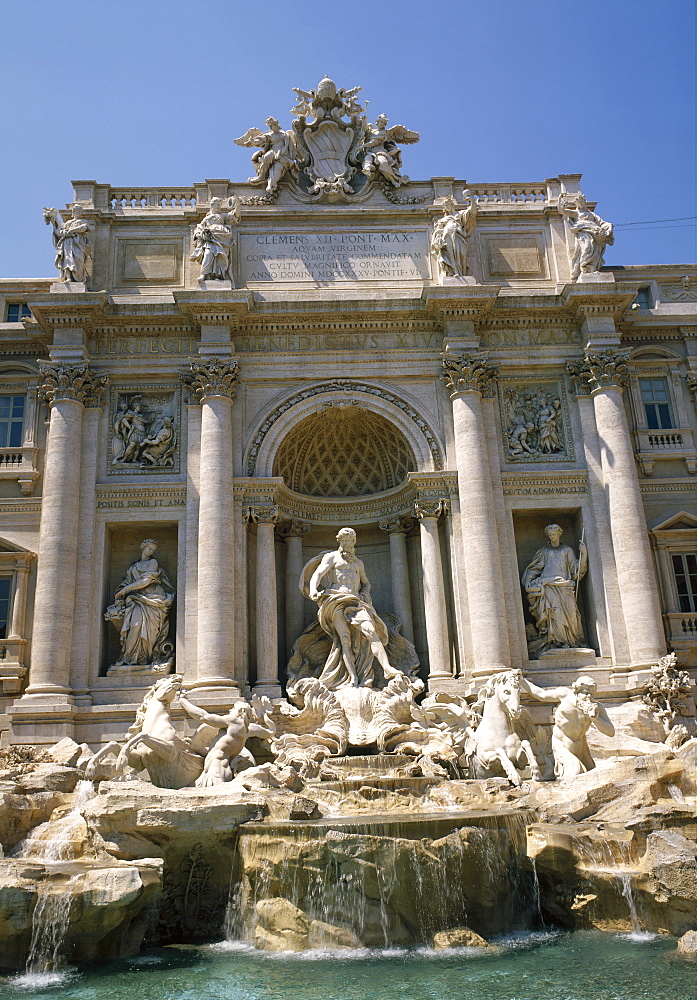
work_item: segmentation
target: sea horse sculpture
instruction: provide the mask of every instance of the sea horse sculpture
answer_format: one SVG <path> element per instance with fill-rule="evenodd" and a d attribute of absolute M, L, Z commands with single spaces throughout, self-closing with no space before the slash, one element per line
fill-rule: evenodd
<path fill-rule="evenodd" d="M 465 746 L 465 754 L 470 778 L 486 778 L 502 774 L 517 786 L 522 782 L 520 771 L 527 764 L 530 768 L 533 780 L 541 780 L 540 770 L 529 741 L 521 738 L 516 731 L 516 724 L 521 712 L 520 702 L 521 676 L 518 671 L 510 670 L 494 674 L 480 692 L 475 708 L 482 706 L 482 719 L 475 731 L 467 726 L 469 739 Z"/>
<path fill-rule="evenodd" d="M 99 775 L 98 765 L 111 754 L 119 753 L 112 773 L 114 777 L 122 773 L 128 765 L 138 771 L 146 770 L 153 784 L 159 787 L 176 789 L 193 785 L 203 770 L 207 747 L 200 738 L 203 734 L 198 730 L 191 739 L 181 738 L 174 728 L 171 717 L 171 704 L 181 691 L 182 679 L 179 674 L 171 674 L 160 679 L 149 689 L 137 711 L 135 720 L 127 732 L 124 745 L 114 740 L 98 750 L 88 763 L 85 775 L 88 779 Z M 199 727 L 211 735 L 210 726 Z"/>

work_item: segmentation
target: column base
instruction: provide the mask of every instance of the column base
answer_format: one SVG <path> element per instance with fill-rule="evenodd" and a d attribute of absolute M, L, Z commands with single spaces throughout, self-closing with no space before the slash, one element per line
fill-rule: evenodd
<path fill-rule="evenodd" d="M 78 709 L 69 693 L 60 691 L 36 693 L 28 691 L 21 698 L 7 709 L 11 722 L 9 733 L 9 745 L 24 745 L 29 744 L 51 746 L 65 737 L 74 737 L 75 727 L 75 719 L 78 713 Z"/>
<path fill-rule="evenodd" d="M 202 706 L 217 704 L 231 704 L 242 699 L 242 694 L 238 682 L 231 678 L 214 677 L 210 678 L 201 678 L 190 683 L 184 683 L 184 688 L 196 694 L 195 702 Z"/>
<path fill-rule="evenodd" d="M 256 682 L 253 688 L 253 693 L 259 696 L 266 696 L 273 700 L 279 700 L 283 698 L 282 690 L 278 681 L 270 680 L 261 680 Z"/>

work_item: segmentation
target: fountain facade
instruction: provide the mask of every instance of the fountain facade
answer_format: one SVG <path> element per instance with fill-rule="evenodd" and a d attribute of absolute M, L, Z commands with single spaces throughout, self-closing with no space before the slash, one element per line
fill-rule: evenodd
<path fill-rule="evenodd" d="M 697 521 L 691 511 L 697 421 L 691 328 L 696 276 L 689 268 L 606 268 L 602 257 L 614 231 L 587 203 L 575 174 L 531 184 L 481 184 L 441 177 L 411 182 L 401 161 L 420 134 L 380 116 L 371 124 L 357 93 L 327 79 L 299 96 L 289 129 L 273 118 L 235 140 L 252 151 L 253 174 L 247 182 L 213 180 L 182 189 L 128 189 L 78 181 L 69 211 L 44 210 L 56 245 L 60 281 L 0 282 L 0 306 L 26 303 L 31 316 L 3 324 L 9 361 L 0 395 L 9 445 L 0 449 L 0 726 L 3 731 L 0 924 L 8 966 L 50 967 L 73 957 L 122 957 L 142 944 L 205 940 L 228 931 L 259 949 L 376 946 L 471 940 L 539 922 L 683 934 L 697 924 L 689 877 L 697 864 L 694 675 L 697 652 Z"/>

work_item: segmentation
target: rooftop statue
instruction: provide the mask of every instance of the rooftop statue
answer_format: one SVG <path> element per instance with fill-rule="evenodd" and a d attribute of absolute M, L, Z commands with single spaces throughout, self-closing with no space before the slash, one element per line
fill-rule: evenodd
<path fill-rule="evenodd" d="M 235 243 L 232 227 L 240 220 L 240 207 L 237 198 L 233 196 L 226 209 L 221 198 L 211 198 L 209 212 L 194 229 L 193 238 L 193 250 L 190 259 L 201 264 L 200 280 L 232 280 L 231 263 L 231 250 Z"/>
<path fill-rule="evenodd" d="M 409 177 L 400 173 L 402 164 L 401 151 L 398 144 L 411 144 L 419 141 L 420 135 L 399 124 L 388 128 L 388 118 L 382 113 L 376 120 L 375 125 L 365 123 L 365 137 L 363 143 L 363 172 L 369 177 L 382 178 L 395 188 L 410 183 Z"/>
<path fill-rule="evenodd" d="M 280 182 L 288 171 L 296 171 L 296 146 L 293 132 L 281 130 L 278 120 L 270 116 L 266 121 L 268 131 L 264 132 L 253 126 L 242 136 L 234 140 L 237 145 L 248 147 L 258 147 L 252 156 L 252 163 L 255 170 L 255 176 L 249 178 L 248 183 L 258 186 L 264 186 L 267 194 L 275 194 Z"/>
<path fill-rule="evenodd" d="M 559 211 L 568 221 L 575 243 L 571 261 L 571 278 L 575 281 L 584 273 L 598 272 L 604 261 L 603 256 L 606 245 L 614 245 L 613 225 L 603 220 L 588 208 L 585 198 L 581 193 L 574 195 L 563 195 L 559 200 Z"/>
<path fill-rule="evenodd" d="M 72 208 L 72 218 L 65 221 L 55 208 L 44 208 L 44 221 L 52 226 L 53 243 L 56 250 L 55 265 L 59 272 L 61 282 L 86 283 L 91 273 L 92 261 L 92 249 L 91 238 L 93 227 L 83 216 L 82 205 L 76 204 Z"/>
<path fill-rule="evenodd" d="M 318 198 L 325 196 L 351 198 L 372 180 L 394 188 L 409 183 L 409 178 L 401 174 L 401 155 L 399 144 L 418 142 L 420 135 L 399 125 L 388 128 L 388 119 L 382 114 L 372 125 L 356 98 L 361 87 L 339 88 L 326 76 L 314 90 L 305 91 L 295 87 L 297 102 L 291 113 L 295 115 L 291 130 L 284 131 L 275 118 L 267 118 L 267 133 L 253 127 L 234 142 L 239 145 L 258 148 L 252 156 L 256 176 L 249 179 L 250 184 L 265 185 L 268 197 L 276 196 L 282 179 L 292 180 L 294 194 Z"/>
<path fill-rule="evenodd" d="M 465 191 L 463 199 L 465 208 L 455 211 L 455 201 L 451 198 L 445 198 L 442 205 L 443 211 L 442 217 L 436 221 L 431 236 L 431 250 L 435 257 L 441 284 L 445 278 L 464 277 L 467 273 L 467 242 L 476 225 L 478 209 L 477 203 L 469 191 Z"/>

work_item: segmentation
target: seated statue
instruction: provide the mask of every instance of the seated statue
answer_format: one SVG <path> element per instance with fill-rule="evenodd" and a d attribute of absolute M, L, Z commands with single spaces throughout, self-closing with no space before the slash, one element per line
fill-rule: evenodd
<path fill-rule="evenodd" d="M 385 649 L 389 638 L 388 628 L 375 611 L 370 594 L 370 586 L 363 563 L 355 554 L 356 532 L 350 528 L 342 528 L 337 535 L 338 549 L 322 553 L 305 566 L 301 580 L 301 590 L 318 605 L 318 622 L 334 642 L 319 679 L 331 691 L 343 686 L 364 687 L 381 686 L 375 664 L 376 660 L 386 682 L 400 673 L 390 663 Z"/>

